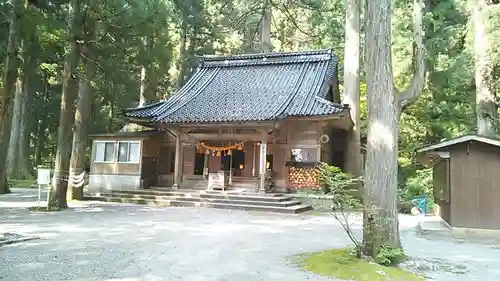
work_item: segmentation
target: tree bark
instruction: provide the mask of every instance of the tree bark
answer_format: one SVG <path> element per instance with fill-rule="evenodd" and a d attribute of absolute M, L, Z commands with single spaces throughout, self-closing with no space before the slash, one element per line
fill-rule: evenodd
<path fill-rule="evenodd" d="M 75 131 L 73 136 L 71 160 L 70 161 L 70 168 L 69 173 L 71 177 L 77 177 L 85 172 L 86 158 L 86 151 L 85 151 L 88 135 L 88 126 L 91 121 L 91 112 L 92 92 L 91 79 L 93 78 L 95 71 L 95 65 L 91 62 L 87 61 L 84 63 L 85 75 L 80 78 L 77 106 L 75 114 Z M 79 186 L 74 185 L 73 179 L 68 182 L 67 200 L 77 199 L 75 200 L 83 200 L 83 185 Z M 88 57 L 89 53 L 84 51 Z"/>
<path fill-rule="evenodd" d="M 139 102 L 139 106 L 141 107 L 145 105 L 146 105 L 146 98 L 145 94 L 146 82 L 146 70 L 145 66 L 143 66 L 141 67 L 140 78 L 140 88 L 139 95 L 140 93 Z"/>
<path fill-rule="evenodd" d="M 31 116 L 28 111 L 35 93 L 35 88 L 37 68 L 38 39 L 36 33 L 36 28 L 32 27 L 31 29 L 27 29 L 23 32 L 27 35 L 23 45 L 23 85 L 23 89 L 15 94 L 14 105 L 12 120 L 11 136 L 7 161 L 8 163 L 8 174 L 9 178 L 22 180 L 25 179 L 33 178 L 33 171 L 31 162 L 29 158 L 29 124 Z"/>
<path fill-rule="evenodd" d="M 58 131 L 57 154 L 56 152 L 54 175 L 52 181 L 52 185 L 49 196 L 48 208 L 67 208 L 67 202 L 66 197 L 68 173 L 71 154 L 71 145 L 72 127 L 74 119 L 75 109 L 74 105 L 76 97 L 78 76 L 77 69 L 80 53 L 80 46 L 78 42 L 81 38 L 82 28 L 81 4 L 80 0 L 71 0 L 70 4 L 71 6 L 70 24 L 68 32 L 68 40 L 70 44 L 70 49 L 66 56 L 63 77 L 63 88 L 62 92 L 60 117 Z"/>
<path fill-rule="evenodd" d="M 350 106 L 350 114 L 354 124 L 353 128 L 348 133 L 348 138 L 346 155 L 347 157 L 346 172 L 356 176 L 360 176 L 362 167 L 361 158 L 360 113 L 360 79 L 359 75 L 360 71 L 360 11 L 361 9 L 359 0 L 346 0 L 345 47 L 344 62 L 344 102 Z"/>
<path fill-rule="evenodd" d="M 474 34 L 474 47 L 475 69 L 476 101 L 477 131 L 478 134 L 492 137 L 495 136 L 496 113 L 497 109 L 495 101 L 495 95 L 493 89 L 493 64 L 490 57 L 491 50 L 490 49 L 487 28 L 487 24 L 489 19 L 488 14 L 488 0 L 469 0 L 469 4 L 472 14 L 472 19 Z"/>
<path fill-rule="evenodd" d="M 154 56 L 153 49 L 154 49 L 155 37 L 151 36 L 147 38 L 143 37 L 143 41 L 144 47 L 143 64 L 141 68 L 140 83 L 140 97 L 139 106 L 144 106 L 147 102 L 151 102 L 156 99 L 156 95 L 158 84 L 158 80 L 156 76 L 156 68 L 153 60 Z"/>
<path fill-rule="evenodd" d="M 37 127 L 37 139 L 35 153 L 35 163 L 36 167 L 42 165 L 42 153 L 45 148 L 46 136 L 45 132 L 46 128 L 46 122 L 45 118 L 38 118 Z M 44 88 L 42 97 L 44 110 L 48 109 L 47 108 L 48 88 L 48 82 L 46 78 L 42 78 L 43 88 Z"/>
<path fill-rule="evenodd" d="M 146 69 L 148 64 L 147 62 L 149 59 L 148 55 L 144 54 L 146 53 L 145 49 L 147 49 L 147 43 L 145 37 L 141 38 L 142 45 L 140 50 L 141 56 L 140 56 L 142 61 L 143 61 L 141 68 L 140 76 L 139 95 L 140 93 L 139 102 L 139 106 L 143 106 L 147 104 L 146 89 L 147 85 L 146 78 Z"/>
<path fill-rule="evenodd" d="M 392 0 L 381 0 L 377 1 L 367 1 L 366 17 L 366 61 L 368 118 L 369 122 L 366 160 L 363 235 L 363 253 L 374 258 L 382 247 L 401 248 L 398 224 L 397 201 L 397 178 L 398 138 L 398 123 L 401 110 L 417 99 L 423 85 L 425 72 L 422 21 L 423 0 L 414 0 L 414 37 L 416 49 L 415 73 L 410 87 L 398 96 L 394 84 L 394 79 L 392 71 L 391 46 L 391 20 Z"/>
<path fill-rule="evenodd" d="M 16 90 L 16 83 L 18 90 L 20 90 L 19 71 L 20 60 L 18 56 L 20 48 L 21 39 L 20 38 L 22 19 L 25 13 L 24 2 L 23 0 L 13 0 L 12 5 L 13 9 L 11 15 L 6 59 L 4 67 L 4 87 L 3 91 L 0 91 L 0 194 L 9 193 L 10 191 L 8 186 L 7 177 L 6 161 L 8 152 L 8 145 L 10 141 L 10 134 L 12 107 L 12 99 Z"/>
<path fill-rule="evenodd" d="M 269 0 L 265 0 L 264 4 L 262 20 L 261 21 L 259 34 L 260 34 L 261 47 L 262 51 L 267 52 L 273 51 L 272 50 L 272 46 L 270 38 L 271 23 L 272 11 L 271 3 Z"/>
<path fill-rule="evenodd" d="M 179 72 L 179 74 L 177 84 L 178 88 L 179 88 L 183 85 L 185 77 L 185 72 L 186 72 L 185 68 L 186 62 L 185 64 L 186 58 L 186 49 L 188 34 L 188 14 L 184 12 L 183 13 L 181 28 L 180 40 L 179 49 L 179 58 L 177 68 Z"/>

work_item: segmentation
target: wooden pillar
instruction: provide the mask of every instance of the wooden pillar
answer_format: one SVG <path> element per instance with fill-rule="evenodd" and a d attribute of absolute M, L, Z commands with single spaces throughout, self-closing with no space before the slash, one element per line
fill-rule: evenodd
<path fill-rule="evenodd" d="M 256 167 L 257 151 L 257 147 L 255 141 L 254 144 L 252 151 L 252 159 L 253 157 L 252 162 L 253 160 L 252 165 L 252 177 L 255 177 L 256 175 Z"/>
<path fill-rule="evenodd" d="M 204 179 L 208 179 L 208 172 L 209 174 L 208 166 L 209 160 L 208 162 L 209 158 L 209 154 L 207 153 L 204 154 L 204 158 L 203 175 Z"/>
<path fill-rule="evenodd" d="M 182 179 L 182 161 L 183 151 L 181 139 L 181 133 L 179 130 L 176 135 L 175 159 L 174 170 L 174 183 L 173 188 L 180 188 L 181 183 Z"/>
<path fill-rule="evenodd" d="M 254 167 L 253 167 L 255 155 L 255 146 L 252 142 L 252 144 L 249 143 L 244 145 L 244 168 L 242 172 L 242 176 L 247 177 L 255 176 L 254 175 Z"/>
<path fill-rule="evenodd" d="M 265 185 L 266 168 L 267 150 L 267 135 L 266 133 L 262 133 L 262 140 L 260 145 L 259 166 L 259 174 L 260 172 L 259 179 L 259 191 L 265 191 L 264 185 Z"/>

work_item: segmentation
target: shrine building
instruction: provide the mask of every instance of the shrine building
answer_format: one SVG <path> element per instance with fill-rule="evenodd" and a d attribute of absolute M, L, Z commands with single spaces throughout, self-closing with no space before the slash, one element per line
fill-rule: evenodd
<path fill-rule="evenodd" d="M 316 187 L 318 183 L 315 166 L 320 160 L 344 168 L 345 164 L 346 133 L 353 127 L 348 106 L 341 104 L 338 86 L 337 60 L 329 49 L 297 52 L 280 52 L 226 56 L 205 56 L 200 58 L 196 69 L 188 81 L 169 99 L 145 106 L 125 110 L 123 115 L 128 121 L 151 129 L 139 132 L 127 132 L 93 135 L 91 170 L 89 178 L 89 188 L 94 191 L 147 189 L 160 187 L 190 189 L 244 188 L 262 190 L 272 186 L 275 192 L 285 192 L 300 188 Z"/>

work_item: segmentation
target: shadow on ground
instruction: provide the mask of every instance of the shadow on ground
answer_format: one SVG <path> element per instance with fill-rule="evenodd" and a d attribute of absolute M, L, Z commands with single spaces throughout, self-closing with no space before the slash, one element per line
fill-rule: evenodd
<path fill-rule="evenodd" d="M 108 280 L 184 280 L 188 281 L 259 280 L 271 281 L 276 280 L 333 280 L 304 272 L 291 262 L 288 257 L 305 252 L 344 247 L 349 241 L 339 225 L 329 216 L 290 215 L 208 209 L 180 208 L 161 208 L 91 202 L 75 204 L 71 210 L 52 213 L 29 212 L 23 205 L 35 203 L 27 199 L 28 193 L 21 196 L 0 197 L 0 204 L 7 202 L 12 206 L 18 203 L 18 207 L 0 208 L 1 231 L 40 236 L 41 239 L 0 248 L 4 264 L 0 270 L 0 279 L 9 281 L 70 280 L 76 281 L 91 280 L 101 281 Z M 402 216 L 401 220 L 403 241 L 407 253 L 415 259 L 407 265 L 437 281 L 500 280 L 500 249 L 494 245 L 472 243 L 442 238 L 438 240 L 418 236 L 414 230 L 415 218 Z M 359 235 L 359 218 L 353 225 Z"/>

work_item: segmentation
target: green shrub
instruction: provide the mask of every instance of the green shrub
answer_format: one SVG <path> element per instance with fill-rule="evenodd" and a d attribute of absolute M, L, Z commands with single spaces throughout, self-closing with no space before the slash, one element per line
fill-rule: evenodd
<path fill-rule="evenodd" d="M 320 163 L 317 167 L 321 187 L 324 193 L 332 196 L 331 214 L 342 226 L 355 247 L 358 258 L 361 256 L 361 244 L 352 232 L 349 219 L 350 211 L 362 209 L 362 203 L 358 197 L 357 184 L 362 181 L 362 177 L 354 177 L 350 174 L 345 173 L 338 167 L 328 165 L 327 163 Z"/>
<path fill-rule="evenodd" d="M 386 266 L 396 265 L 397 264 L 404 260 L 406 257 L 403 250 L 400 248 L 394 248 L 387 246 L 381 246 L 378 251 L 377 255 L 375 256 L 375 260 L 378 264 Z"/>

